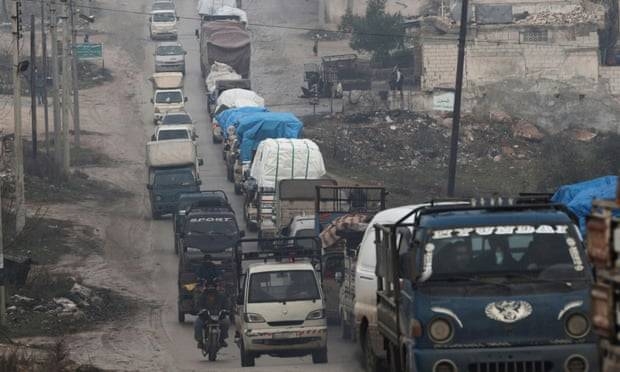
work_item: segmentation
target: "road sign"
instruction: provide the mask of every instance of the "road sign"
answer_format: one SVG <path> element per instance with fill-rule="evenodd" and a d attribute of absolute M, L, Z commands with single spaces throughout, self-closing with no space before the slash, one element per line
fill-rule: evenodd
<path fill-rule="evenodd" d="M 103 44 L 99 43 L 77 43 L 76 46 L 76 52 L 79 60 L 98 59 L 103 59 Z"/>
<path fill-rule="evenodd" d="M 442 111 L 447 111 L 452 112 L 454 109 L 454 101 L 455 93 L 448 91 L 443 91 L 433 94 L 433 110 Z"/>

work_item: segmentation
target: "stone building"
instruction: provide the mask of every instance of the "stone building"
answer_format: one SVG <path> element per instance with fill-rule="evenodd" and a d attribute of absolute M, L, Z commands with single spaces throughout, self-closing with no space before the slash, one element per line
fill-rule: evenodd
<path fill-rule="evenodd" d="M 465 87 L 471 87 L 511 79 L 522 79 L 535 80 L 541 78 L 563 81 L 579 86 L 595 86 L 601 77 L 601 31 L 607 27 L 606 8 L 599 4 L 577 1 L 554 0 L 538 1 L 500 0 L 474 0 L 471 5 L 465 65 Z M 453 20 L 437 18 L 434 22 L 436 32 L 423 34 L 421 41 L 421 89 L 427 91 L 439 88 L 454 88 L 457 54 L 458 24 Z M 620 72 L 617 77 L 620 83 Z"/>

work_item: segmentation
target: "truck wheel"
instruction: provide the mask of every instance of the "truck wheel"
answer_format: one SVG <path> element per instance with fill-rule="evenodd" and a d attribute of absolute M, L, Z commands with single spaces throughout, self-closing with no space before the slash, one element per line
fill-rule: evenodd
<path fill-rule="evenodd" d="M 236 195 L 240 195 L 242 194 L 241 185 L 237 183 L 235 183 L 234 186 L 234 191 Z"/>
<path fill-rule="evenodd" d="M 226 159 L 226 152 L 224 149 L 222 152 L 222 157 L 225 162 Z"/>
<path fill-rule="evenodd" d="M 378 372 L 378 359 L 374 353 L 372 349 L 371 341 L 367 331 L 362 335 L 362 341 L 364 358 L 364 362 L 365 368 L 367 372 Z"/>
<path fill-rule="evenodd" d="M 345 340 L 350 340 L 351 338 L 351 328 L 345 319 L 343 315 L 342 316 L 341 314 L 340 319 L 341 338 Z"/>
<path fill-rule="evenodd" d="M 185 313 L 179 310 L 178 311 L 178 322 L 182 324 L 185 322 Z"/>
<path fill-rule="evenodd" d="M 208 360 L 211 361 L 215 361 L 217 357 L 217 353 L 212 351 L 213 352 L 209 352 L 208 356 Z"/>
<path fill-rule="evenodd" d="M 179 252 L 178 241 L 175 241 L 174 248 L 175 255 L 177 255 L 178 257 Z"/>
<path fill-rule="evenodd" d="M 161 214 L 160 213 L 156 211 L 152 211 L 152 219 L 155 220 L 159 220 L 161 218 Z"/>
<path fill-rule="evenodd" d="M 213 144 L 217 144 L 218 142 L 216 138 L 217 137 L 213 135 L 212 138 L 212 142 Z"/>
<path fill-rule="evenodd" d="M 227 177 L 228 181 L 233 182 L 234 182 L 234 170 L 232 168 L 228 167 L 227 170 Z"/>
<path fill-rule="evenodd" d="M 323 348 L 312 353 L 312 360 L 314 364 L 324 364 L 328 362 L 327 353 L 327 349 Z"/>
<path fill-rule="evenodd" d="M 244 367 L 251 367 L 255 366 L 255 359 L 254 355 L 250 352 L 246 351 L 244 344 L 242 339 L 240 342 L 241 366 Z"/>

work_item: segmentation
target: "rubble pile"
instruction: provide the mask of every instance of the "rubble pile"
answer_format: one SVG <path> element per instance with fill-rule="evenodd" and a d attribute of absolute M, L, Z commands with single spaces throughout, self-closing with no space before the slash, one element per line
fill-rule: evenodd
<path fill-rule="evenodd" d="M 519 24 L 542 25 L 556 25 L 567 24 L 569 25 L 591 23 L 599 23 L 600 21 L 599 16 L 586 10 L 582 5 L 577 5 L 570 13 L 556 13 L 549 11 L 543 11 L 539 13 L 529 15 L 522 19 L 515 21 Z"/>
<path fill-rule="evenodd" d="M 375 112 L 371 114 L 354 114 L 322 124 L 310 130 L 308 134 L 321 146 L 323 153 L 345 164 L 364 168 L 399 169 L 405 170 L 417 168 L 422 165 L 437 169 L 444 168 L 447 163 L 449 153 L 452 119 L 448 117 L 431 117 L 425 113 L 397 112 Z M 542 140 L 545 135 L 535 124 L 510 118 L 506 113 L 492 113 L 494 125 L 467 117 L 463 117 L 460 135 L 459 164 L 475 164 L 482 160 L 500 161 L 504 158 L 527 159 L 536 155 L 535 143 Z"/>
<path fill-rule="evenodd" d="M 34 334 L 48 334 L 65 333 L 74 329 L 77 330 L 95 322 L 117 317 L 125 310 L 125 305 L 119 305 L 119 300 L 112 296 L 109 290 L 97 288 L 90 288 L 71 279 L 73 283 L 69 290 L 64 289 L 56 290 L 49 288 L 42 293 L 24 290 L 29 296 L 18 293 L 14 294 L 9 298 L 7 306 L 8 319 L 11 329 L 17 329 L 20 334 L 28 335 L 29 330 L 34 330 Z"/>

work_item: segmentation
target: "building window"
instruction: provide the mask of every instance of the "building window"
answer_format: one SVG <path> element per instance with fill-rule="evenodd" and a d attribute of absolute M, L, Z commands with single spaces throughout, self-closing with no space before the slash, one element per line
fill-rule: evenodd
<path fill-rule="evenodd" d="M 547 42 L 548 40 L 548 31 L 546 30 L 529 30 L 525 31 L 521 31 L 521 40 L 524 42 Z"/>

